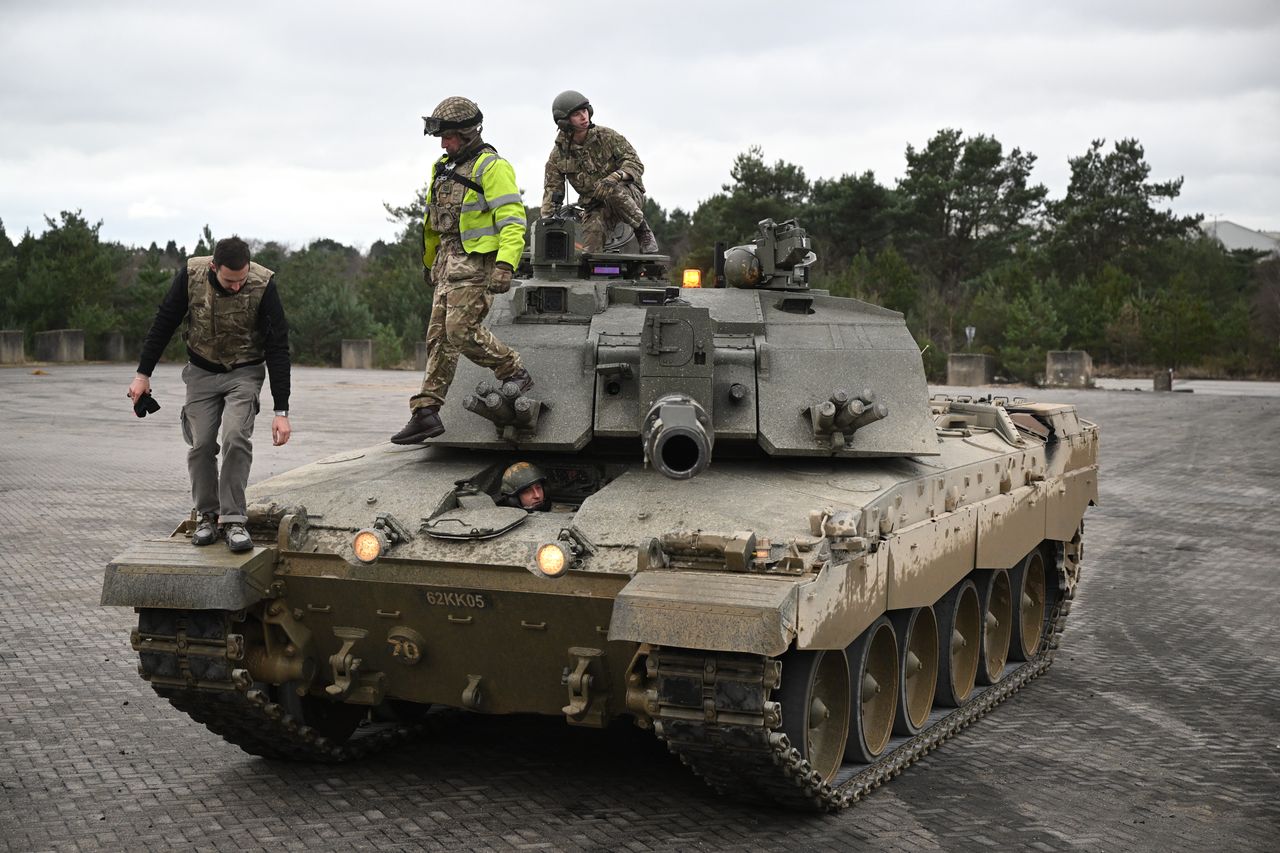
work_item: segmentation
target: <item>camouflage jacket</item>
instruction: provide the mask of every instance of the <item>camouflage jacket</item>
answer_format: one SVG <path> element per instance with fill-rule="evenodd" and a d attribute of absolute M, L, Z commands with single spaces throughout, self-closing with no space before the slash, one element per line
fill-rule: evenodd
<path fill-rule="evenodd" d="M 607 127 L 591 125 L 582 144 L 574 143 L 570 134 L 563 131 L 559 132 L 545 168 L 544 193 L 542 212 L 544 216 L 555 212 L 551 195 L 562 190 L 566 179 L 578 194 L 582 203 L 586 205 L 594 196 L 596 187 L 600 180 L 609 174 L 620 169 L 626 172 L 640 192 L 644 193 L 642 178 L 644 167 L 631 144 L 619 133 Z"/>

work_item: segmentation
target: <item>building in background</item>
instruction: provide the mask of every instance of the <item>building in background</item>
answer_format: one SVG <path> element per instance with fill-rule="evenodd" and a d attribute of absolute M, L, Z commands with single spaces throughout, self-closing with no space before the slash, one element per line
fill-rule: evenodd
<path fill-rule="evenodd" d="M 1280 232 L 1267 232 L 1250 229 L 1227 220 L 1206 220 L 1200 221 L 1200 227 L 1206 235 L 1219 241 L 1228 251 L 1247 250 L 1259 251 L 1271 255 L 1280 254 Z"/>

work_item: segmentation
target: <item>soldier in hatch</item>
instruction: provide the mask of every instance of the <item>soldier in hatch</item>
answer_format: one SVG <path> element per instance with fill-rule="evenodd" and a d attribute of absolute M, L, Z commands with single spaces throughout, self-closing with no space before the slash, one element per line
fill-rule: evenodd
<path fill-rule="evenodd" d="M 545 491 L 546 476 L 541 469 L 529 462 L 522 461 L 513 464 L 504 471 L 500 487 L 500 504 L 508 506 L 515 506 L 531 511 L 545 511 L 550 506 Z"/>
<path fill-rule="evenodd" d="M 603 249 L 604 237 L 620 220 L 634 228 L 642 254 L 656 254 L 660 248 L 643 212 L 645 193 L 642 178 L 644 168 L 631 144 L 620 133 L 592 122 L 594 111 L 588 99 L 579 92 L 568 90 L 557 96 L 552 105 L 553 118 L 560 129 L 545 168 L 544 194 L 541 215 L 545 217 L 555 214 L 554 196 L 563 193 L 566 179 L 578 194 L 585 211 L 583 226 L 583 249 L 588 252 L 599 252 Z"/>
<path fill-rule="evenodd" d="M 427 212 L 424 221 L 424 276 L 434 287 L 433 305 L 427 332 L 427 362 L 421 391 L 410 399 L 411 416 L 407 424 L 389 440 L 397 444 L 417 444 L 446 431 L 438 413 L 454 377 L 459 355 L 493 371 L 501 382 L 515 382 L 523 393 L 534 385 L 517 352 L 498 339 L 483 324 L 495 294 L 509 291 L 513 272 L 524 250 L 525 209 L 511 165 L 481 139 L 483 114 L 472 100 L 456 96 L 444 99 L 429 116 L 424 116 L 424 133 L 439 137 L 445 153 L 434 165 L 426 196 Z"/>

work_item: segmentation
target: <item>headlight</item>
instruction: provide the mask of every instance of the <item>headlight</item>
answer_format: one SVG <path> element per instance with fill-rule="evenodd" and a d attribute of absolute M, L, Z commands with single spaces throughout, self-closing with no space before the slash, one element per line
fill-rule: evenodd
<path fill-rule="evenodd" d="M 569 562 L 569 556 L 561 545 L 553 542 L 540 546 L 535 553 L 534 562 L 534 567 L 538 572 L 547 577 L 554 578 L 562 576 L 568 568 Z"/>
<path fill-rule="evenodd" d="M 687 288 L 701 288 L 701 269 L 683 269 L 682 287 Z"/>
<path fill-rule="evenodd" d="M 388 540 L 381 530 L 373 529 L 363 529 L 357 533 L 353 540 L 352 546 L 356 558 L 366 564 L 374 562 L 388 549 Z"/>

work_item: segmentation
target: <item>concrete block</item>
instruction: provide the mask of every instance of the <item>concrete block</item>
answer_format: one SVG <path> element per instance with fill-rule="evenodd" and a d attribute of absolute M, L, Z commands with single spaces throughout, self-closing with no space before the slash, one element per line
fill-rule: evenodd
<path fill-rule="evenodd" d="M 343 339 L 341 347 L 341 368 L 346 369 L 373 369 L 373 339 Z"/>
<path fill-rule="evenodd" d="M 1054 386 L 1081 388 L 1093 386 L 1093 371 L 1092 360 L 1086 350 L 1067 350 L 1065 351 L 1047 351 L 1045 379 L 1047 385 Z"/>
<path fill-rule="evenodd" d="M 83 362 L 85 358 L 85 340 L 84 331 L 79 329 L 65 329 L 34 333 L 35 357 L 37 361 L 48 362 Z"/>
<path fill-rule="evenodd" d="M 1158 392 L 1163 391 L 1167 392 L 1172 391 L 1172 381 L 1173 373 L 1172 369 L 1155 372 L 1153 379 L 1153 390 Z"/>
<path fill-rule="evenodd" d="M 995 360 L 993 356 L 975 353 L 952 353 L 948 355 L 947 385 L 965 386 L 988 385 L 993 381 L 995 366 Z"/>
<path fill-rule="evenodd" d="M 427 355 L 428 353 L 426 341 L 419 341 L 416 345 L 416 358 L 415 362 L 417 370 L 421 372 L 426 370 Z"/>
<path fill-rule="evenodd" d="M 125 343 L 123 334 L 119 332 L 108 332 L 103 339 L 103 357 L 106 361 L 113 362 L 125 362 L 130 360 L 127 355 Z"/>
<path fill-rule="evenodd" d="M 18 364 L 26 362 L 25 355 L 24 334 L 23 330 L 0 330 L 0 364 Z"/>

